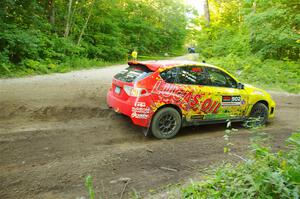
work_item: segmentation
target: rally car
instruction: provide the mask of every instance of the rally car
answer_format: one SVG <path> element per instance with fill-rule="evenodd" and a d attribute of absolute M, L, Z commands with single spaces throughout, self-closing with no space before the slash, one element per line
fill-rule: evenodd
<path fill-rule="evenodd" d="M 266 123 L 268 119 L 274 117 L 275 109 L 275 103 L 267 92 L 261 89 L 240 82 L 232 75 L 223 69 L 219 67 L 204 63 L 177 61 L 163 61 L 141 62 L 136 61 L 134 62 L 129 62 L 129 67 L 115 75 L 112 81 L 112 85 L 107 95 L 107 100 L 108 106 L 112 108 L 117 112 L 121 113 L 130 117 L 134 124 L 144 127 L 147 133 L 151 133 L 156 137 L 160 139 L 166 139 L 174 137 L 183 126 L 205 124 L 220 123 L 229 121 L 233 122 L 238 121 L 246 121 L 250 118 L 256 119 L 255 125 L 262 125 Z"/>

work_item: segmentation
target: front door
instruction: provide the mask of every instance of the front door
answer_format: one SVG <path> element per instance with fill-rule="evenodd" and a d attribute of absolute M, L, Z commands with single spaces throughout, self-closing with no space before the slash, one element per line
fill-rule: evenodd
<path fill-rule="evenodd" d="M 206 70 L 209 76 L 210 82 L 211 91 L 213 92 L 214 98 L 216 100 L 220 103 L 220 107 L 217 113 L 213 114 L 206 115 L 205 119 L 241 119 L 245 114 L 247 107 L 248 97 L 246 91 L 243 89 L 237 89 L 237 83 L 231 76 L 220 70 L 216 68 L 207 67 Z"/>

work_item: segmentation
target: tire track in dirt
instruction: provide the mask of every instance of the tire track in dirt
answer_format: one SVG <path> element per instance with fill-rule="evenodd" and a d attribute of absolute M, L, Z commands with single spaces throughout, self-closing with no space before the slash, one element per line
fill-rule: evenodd
<path fill-rule="evenodd" d="M 168 185 L 184 181 L 198 173 L 204 168 L 227 161 L 238 161 L 238 159 L 224 155 L 223 150 L 224 143 L 223 134 L 226 126 L 222 124 L 183 128 L 175 139 L 167 140 L 159 140 L 144 137 L 140 128 L 132 124 L 129 118 L 115 113 L 106 107 L 106 92 L 109 87 L 112 75 L 126 66 L 122 65 L 109 68 L 80 71 L 64 74 L 58 74 L 15 79 L 0 80 L 0 198 L 74 198 L 83 196 L 88 197 L 84 184 L 84 179 L 89 173 L 93 176 L 96 193 L 104 198 L 119 198 L 124 184 L 117 179 L 127 177 L 131 179 L 127 187 L 124 198 L 129 198 L 129 194 L 133 189 L 145 196 L 149 194 L 149 190 L 154 189 L 159 191 Z M 270 142 L 277 149 L 284 148 L 284 140 L 294 131 L 299 128 L 300 110 L 300 96 L 281 93 L 271 93 L 277 103 L 276 118 L 267 125 L 263 130 L 272 137 Z M 241 128 L 240 124 L 233 124 L 239 131 L 231 138 L 234 145 L 232 150 L 239 155 L 243 155 L 247 149 L 251 132 L 246 129 Z M 172 168 L 177 171 L 166 171 L 160 167 Z"/>

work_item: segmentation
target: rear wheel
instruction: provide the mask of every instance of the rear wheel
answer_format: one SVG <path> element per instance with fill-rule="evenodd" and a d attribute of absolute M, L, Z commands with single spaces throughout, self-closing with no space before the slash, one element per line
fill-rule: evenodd
<path fill-rule="evenodd" d="M 160 109 L 154 116 L 152 120 L 150 128 L 152 133 L 156 138 L 161 139 L 169 139 L 174 137 L 179 131 L 181 127 L 181 121 L 182 123 L 181 117 L 179 113 L 176 109 L 169 107 L 165 107 L 167 108 Z"/>
<path fill-rule="evenodd" d="M 250 127 L 254 126 L 254 127 L 263 125 L 267 122 L 268 118 L 268 108 L 265 104 L 261 103 L 258 103 L 253 106 L 253 107 L 250 114 L 250 118 L 246 122 L 246 126 Z"/>

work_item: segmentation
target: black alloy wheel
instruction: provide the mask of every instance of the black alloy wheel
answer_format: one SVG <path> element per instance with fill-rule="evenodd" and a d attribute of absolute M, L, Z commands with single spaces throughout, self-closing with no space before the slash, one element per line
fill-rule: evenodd
<path fill-rule="evenodd" d="M 150 130 L 151 128 L 152 133 L 156 138 L 161 139 L 167 139 L 172 138 L 177 134 L 181 127 L 181 117 L 178 111 L 175 109 L 171 107 L 166 107 L 161 109 L 154 115 L 154 116 L 152 120 Z"/>
<path fill-rule="evenodd" d="M 268 108 L 265 104 L 261 103 L 258 103 L 254 105 L 251 111 L 249 120 L 247 121 L 248 123 L 247 127 L 248 126 L 253 126 L 255 127 L 264 125 L 267 122 L 269 114 Z"/>

